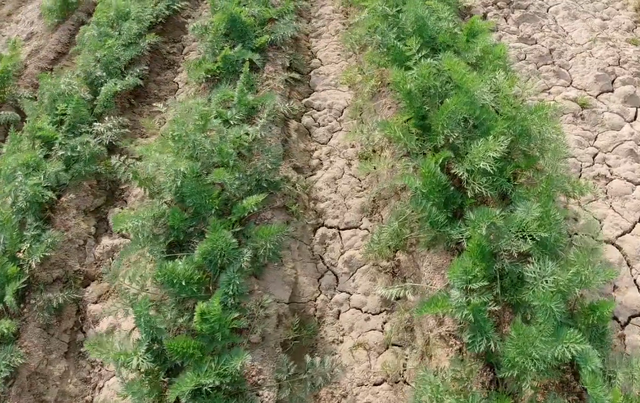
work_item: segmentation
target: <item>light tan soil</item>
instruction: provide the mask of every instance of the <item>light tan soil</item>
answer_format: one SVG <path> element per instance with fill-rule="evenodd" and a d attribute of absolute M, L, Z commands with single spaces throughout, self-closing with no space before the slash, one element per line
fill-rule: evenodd
<path fill-rule="evenodd" d="M 431 282 L 429 275 L 441 279 L 449 259 L 445 256 L 425 255 L 416 260 L 400 254 L 394 263 L 372 263 L 365 258 L 364 249 L 372 231 L 383 218 L 380 214 L 371 213 L 372 194 L 378 185 L 374 177 L 362 174 L 358 168 L 359 145 L 348 137 L 355 124 L 349 113 L 354 93 L 341 82 L 345 69 L 357 60 L 346 52 L 341 42 L 346 23 L 342 10 L 331 0 L 319 0 L 311 4 L 307 49 L 300 53 L 309 60 L 308 89 L 302 89 L 304 113 L 300 119 L 288 122 L 288 165 L 297 175 L 305 204 L 301 213 L 304 218 L 294 222 L 292 238 L 284 252 L 282 267 L 267 269 L 260 280 L 261 289 L 277 302 L 287 305 L 289 318 L 293 315 L 318 322 L 318 333 L 312 351 L 294 351 L 288 353 L 298 364 L 304 354 L 333 357 L 341 371 L 334 383 L 326 387 L 309 401 L 320 402 L 378 403 L 407 401 L 416 369 L 437 325 L 435 321 L 424 320 L 425 329 L 415 325 L 410 312 L 396 312 L 393 304 L 378 295 L 377 287 L 394 283 L 396 277 L 411 278 L 419 282 Z M 261 402 L 274 402 L 272 393 L 261 395 Z M 416 333 L 424 344 L 416 348 Z M 286 319 L 280 326 L 279 333 L 285 333 Z"/>
<path fill-rule="evenodd" d="M 89 401 L 94 381 L 93 364 L 87 361 L 81 350 L 84 333 L 84 303 L 97 300 L 108 290 L 99 291 L 93 286 L 83 290 L 101 275 L 100 270 L 123 245 L 122 241 L 111 239 L 106 233 L 106 214 L 101 208 L 112 201 L 106 198 L 114 190 L 101 187 L 95 183 L 87 183 L 67 191 L 59 201 L 52 215 L 52 227 L 64 236 L 59 248 L 40 266 L 31 272 L 31 283 L 36 285 L 29 294 L 23 312 L 19 343 L 25 352 L 27 361 L 18 370 L 10 390 L 9 402 L 15 403 L 48 402 L 76 402 Z M 43 322 L 41 318 L 42 305 L 38 303 L 44 294 L 53 293 L 73 288 L 81 295 L 85 294 L 81 303 L 68 303 L 52 323 Z"/>
<path fill-rule="evenodd" d="M 615 322 L 623 347 L 628 352 L 640 351 L 640 222 L 640 122 L 637 117 L 640 104 L 640 41 L 639 15 L 627 1 L 607 0 L 597 1 L 573 0 L 561 2 L 546 0 L 539 1 L 519 0 L 505 2 L 489 0 L 482 0 L 475 10 L 497 23 L 497 38 L 507 44 L 516 70 L 532 84 L 537 99 L 557 102 L 562 110 L 562 125 L 566 133 L 571 153 L 570 163 L 575 174 L 596 184 L 599 191 L 595 196 L 581 202 L 581 206 L 588 214 L 596 227 L 600 227 L 606 244 L 605 253 L 620 274 L 611 291 L 616 299 Z"/>
<path fill-rule="evenodd" d="M 31 289 L 24 308 L 19 343 L 26 355 L 27 362 L 19 368 L 10 389 L 9 403 L 73 402 L 115 403 L 123 401 L 118 397 L 119 385 L 111 370 L 88 358 L 81 345 L 88 335 L 113 329 L 131 332 L 134 327 L 132 320 L 118 315 L 108 283 L 102 281 L 102 274 L 128 241 L 112 233 L 108 220 L 116 209 L 124 207 L 139 200 L 143 195 L 137 190 L 106 182 L 88 182 L 66 191 L 52 211 L 51 226 L 63 236 L 62 242 L 50 257 L 31 273 L 32 283 L 38 286 Z M 149 67 L 149 73 L 144 82 L 144 87 L 122 97 L 121 103 L 124 116 L 130 119 L 132 136 L 139 138 L 147 136 L 143 120 L 157 115 L 154 104 L 169 102 L 184 84 L 184 73 L 181 66 L 193 40 L 188 34 L 189 19 L 198 15 L 200 1 L 192 1 L 182 14 L 171 18 L 156 31 L 162 39 L 144 61 Z M 41 306 L 38 302 L 42 293 L 54 293 L 64 289 L 75 289 L 80 298 L 76 302 L 67 304 L 51 323 L 43 323 L 40 317 Z"/>

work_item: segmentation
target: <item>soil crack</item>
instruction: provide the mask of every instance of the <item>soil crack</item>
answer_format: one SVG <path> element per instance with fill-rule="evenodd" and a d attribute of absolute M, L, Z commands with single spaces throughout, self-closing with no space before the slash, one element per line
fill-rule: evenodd
<path fill-rule="evenodd" d="M 353 125 L 349 111 L 354 94 L 349 88 L 339 84 L 349 60 L 340 38 L 347 25 L 342 12 L 331 0 L 320 0 L 313 5 L 308 21 L 310 31 L 308 39 L 309 63 L 313 68 L 308 77 L 313 92 L 301 102 L 307 109 L 299 121 L 307 130 L 305 149 L 311 150 L 312 155 L 305 168 L 309 202 L 306 214 L 314 217 L 322 224 L 318 226 L 294 225 L 293 239 L 283 256 L 285 265 L 295 270 L 297 280 L 290 299 L 297 309 L 302 309 L 307 316 L 314 317 L 319 325 L 315 355 L 333 355 L 342 369 L 340 380 L 321 391 L 315 401 L 331 403 L 339 401 L 365 402 L 372 401 L 382 402 L 403 400 L 409 388 L 405 382 L 399 382 L 384 369 L 390 363 L 398 365 L 404 355 L 399 353 L 400 348 L 384 342 L 384 332 L 390 310 L 376 291 L 380 283 L 391 283 L 390 274 L 365 259 L 364 248 L 370 236 L 370 221 L 366 214 L 366 204 L 375 185 L 373 178 L 365 177 L 357 171 L 358 145 L 348 139 L 349 128 Z"/>

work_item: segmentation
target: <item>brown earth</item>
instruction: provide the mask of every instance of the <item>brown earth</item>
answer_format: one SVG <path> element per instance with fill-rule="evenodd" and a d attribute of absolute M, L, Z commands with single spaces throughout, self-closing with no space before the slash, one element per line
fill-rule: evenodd
<path fill-rule="evenodd" d="M 124 244 L 121 240 L 113 239 L 107 234 L 106 215 L 101 207 L 113 203 L 107 196 L 114 193 L 114 189 L 109 189 L 94 182 L 83 184 L 66 192 L 60 199 L 52 214 L 52 227 L 64 236 L 60 245 L 44 263 L 31 272 L 31 281 L 37 288 L 30 291 L 23 311 L 19 342 L 26 355 L 26 363 L 19 368 L 10 389 L 9 402 L 16 403 L 91 401 L 94 365 L 86 359 L 81 348 L 86 332 L 84 305 L 102 298 L 108 290 L 95 286 L 94 281 L 100 277 L 102 268 Z M 60 313 L 49 321 L 42 318 L 43 306 L 41 302 L 46 295 L 52 295 L 65 290 L 71 290 L 83 299 L 78 303 L 74 301 L 66 304 Z"/>
<path fill-rule="evenodd" d="M 142 58 L 141 62 L 149 67 L 149 72 L 142 85 L 123 97 L 119 105 L 123 117 L 129 120 L 133 137 L 140 138 L 151 136 L 165 123 L 162 119 L 164 110 L 169 102 L 186 91 L 187 78 L 184 63 L 195 55 L 197 51 L 197 44 L 195 39 L 189 34 L 188 29 L 192 19 L 198 19 L 208 12 L 208 4 L 199 0 L 192 0 L 187 2 L 187 9 L 178 16 L 171 17 L 154 32 L 163 39 L 161 43 L 155 46 L 150 53 Z"/>

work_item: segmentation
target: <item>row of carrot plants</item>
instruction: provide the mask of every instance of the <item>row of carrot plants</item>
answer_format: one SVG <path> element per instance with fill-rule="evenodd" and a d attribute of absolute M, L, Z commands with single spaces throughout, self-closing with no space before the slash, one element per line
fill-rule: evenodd
<path fill-rule="evenodd" d="M 167 113 L 168 122 L 154 142 L 136 147 L 130 151 L 136 157 L 127 161 L 126 178 L 145 191 L 145 201 L 113 217 L 114 230 L 127 235 L 132 240 L 114 264 L 111 275 L 115 289 L 136 323 L 136 337 L 115 332 L 99 335 L 85 343 L 87 350 L 95 357 L 113 365 L 123 386 L 123 392 L 133 402 L 253 402 L 254 392 L 245 379 L 245 369 L 249 355 L 243 347 L 245 335 L 255 319 L 248 310 L 247 278 L 260 272 L 266 264 L 278 258 L 287 227 L 258 219 L 272 194 L 280 188 L 279 170 L 282 158 L 281 134 L 284 105 L 277 95 L 259 90 L 260 72 L 265 63 L 266 52 L 289 41 L 297 31 L 295 2 L 288 0 L 275 3 L 268 0 L 211 0 L 209 16 L 194 23 L 191 30 L 199 45 L 199 57 L 185 65 L 193 84 L 207 84 L 201 95 L 173 102 Z"/>
<path fill-rule="evenodd" d="M 609 402 L 635 402 L 639 398 L 638 367 L 621 366 L 613 357 L 611 321 L 614 305 L 611 299 L 600 296 L 599 290 L 615 277 L 602 257 L 599 236 L 571 226 L 569 202 L 583 195 L 588 187 L 570 175 L 566 165 L 567 147 L 557 118 L 551 106 L 528 101 L 510 65 L 505 47 L 492 41 L 490 24 L 476 16 L 465 19 L 462 4 L 455 0 L 356 0 L 350 3 L 358 10 L 349 38 L 355 50 L 362 53 L 366 66 L 379 72 L 383 84 L 391 89 L 400 109 L 394 117 L 382 121 L 378 129 L 395 148 L 402 171 L 399 182 L 408 199 L 398 204 L 390 222 L 375 233 L 369 248 L 374 255 L 387 257 L 411 244 L 446 246 L 455 256 L 447 274 L 449 287 L 426 298 L 418 309 L 419 314 L 452 316 L 459 324 L 463 363 L 443 371 L 426 371 L 416 380 L 414 402 L 566 402 L 570 401 Z"/>
<path fill-rule="evenodd" d="M 45 270 L 39 266 L 54 248 L 59 237 L 48 225 L 48 216 L 59 195 L 66 189 L 83 180 L 111 175 L 112 171 L 108 156 L 108 148 L 118 141 L 117 135 L 123 133 L 122 120 L 115 118 L 115 101 L 118 96 L 142 83 L 146 67 L 138 63 L 139 56 L 145 53 L 159 39 L 151 32 L 156 25 L 180 9 L 180 2 L 175 0 L 101 0 L 97 6 L 92 19 L 79 33 L 75 50 L 75 68 L 40 76 L 38 93 L 31 96 L 21 96 L 20 102 L 26 116 L 22 131 L 11 130 L 0 157 L 0 288 L 1 312 L 0 377 L 5 378 L 22 362 L 22 354 L 15 344 L 20 308 L 19 296 L 27 284 L 30 270 Z M 5 59 L 0 63 L 3 97 L 5 89 L 16 85 L 5 86 Z"/>

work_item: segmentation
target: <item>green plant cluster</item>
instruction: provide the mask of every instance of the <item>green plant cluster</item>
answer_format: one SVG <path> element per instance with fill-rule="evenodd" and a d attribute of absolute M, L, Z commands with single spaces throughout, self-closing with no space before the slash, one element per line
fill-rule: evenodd
<path fill-rule="evenodd" d="M 81 0 L 43 0 L 40 7 L 41 13 L 46 23 L 51 27 L 58 25 L 67 19 L 81 4 Z"/>
<path fill-rule="evenodd" d="M 21 68 L 21 56 L 19 40 L 9 40 L 7 45 L 8 49 L 4 54 L 0 54 L 0 106 L 8 104 L 15 104 L 17 100 L 16 87 L 16 79 Z M 15 344 L 15 339 L 18 329 L 17 321 L 7 317 L 0 319 L 0 381 L 11 375 L 14 369 L 24 362 L 24 356 Z M 0 298 L 13 309 L 17 311 L 18 304 L 15 298 L 17 291 L 22 285 L 24 280 L 17 266 L 3 266 L 4 270 L 0 271 Z M 15 124 L 19 117 L 16 113 L 3 110 L 0 114 L 0 126 Z"/>
<path fill-rule="evenodd" d="M 478 376 L 483 370 L 481 362 L 468 358 L 464 360 L 454 359 L 447 368 L 434 369 L 424 369 L 419 373 L 415 383 L 414 402 L 431 403 L 439 402 L 446 403 L 509 403 L 513 402 L 510 396 L 494 390 L 486 383 L 490 381 L 485 369 L 484 376 Z M 637 386 L 640 381 L 640 361 L 637 357 L 632 359 L 619 359 L 612 364 L 617 369 L 609 374 L 610 383 L 614 388 L 607 401 L 617 403 L 637 403 Z M 543 393 L 544 397 L 538 396 L 538 400 L 533 401 L 549 403 L 566 403 L 566 391 L 561 386 L 555 390 L 549 390 Z M 580 391 L 575 395 L 581 395 Z"/>
<path fill-rule="evenodd" d="M 250 62 L 251 66 L 263 66 L 262 53 L 271 45 L 282 43 L 293 36 L 299 28 L 294 11 L 294 2 L 286 1 L 274 8 L 271 1 L 265 0 L 239 0 L 212 3 L 211 10 L 212 18 L 199 21 L 193 25 L 192 31 L 200 44 L 201 56 L 187 66 L 190 77 L 196 81 L 203 82 L 213 79 L 220 80 L 226 80 L 238 76 L 246 62 Z"/>
<path fill-rule="evenodd" d="M 367 60 L 385 70 L 400 107 L 398 114 L 381 125 L 385 135 L 399 148 L 411 165 L 402 179 L 411 199 L 394 214 L 394 219 L 373 238 L 372 249 L 388 253 L 396 250 L 417 234 L 422 242 L 444 244 L 458 253 L 448 272 L 449 288 L 426 299 L 418 311 L 423 314 L 448 314 L 459 321 L 467 351 L 482 359 L 494 375 L 495 401 L 539 401 L 559 379 L 582 385 L 592 402 L 631 401 L 637 397 L 638 390 L 626 395 L 613 382 L 607 366 L 612 340 L 610 325 L 614 302 L 598 297 L 598 290 L 614 277 L 601 256 L 601 246 L 592 236 L 569 227 L 570 210 L 563 201 L 582 195 L 586 188 L 567 173 L 564 137 L 553 111 L 546 105 L 527 101 L 509 65 L 505 47 L 492 42 L 490 24 L 475 16 L 462 22 L 460 4 L 454 0 L 365 0 L 356 4 L 363 10 L 351 34 L 357 44 L 370 44 Z"/>
<path fill-rule="evenodd" d="M 123 120 L 107 115 L 118 93 L 129 89 L 140 82 L 140 75 L 132 81 L 133 72 L 142 68 L 133 66 L 135 59 L 148 50 L 151 43 L 149 30 L 178 9 L 179 4 L 174 0 L 116 0 L 99 2 L 91 22 L 80 31 L 77 42 L 77 66 L 75 70 L 42 75 L 39 80 L 39 91 L 33 99 L 24 99 L 23 108 L 27 117 L 21 133 L 10 132 L 0 160 L 0 283 L 0 299 L 3 315 L 14 316 L 19 312 L 18 293 L 26 284 L 27 275 L 53 248 L 58 237 L 47 225 L 47 210 L 55 201 L 64 188 L 73 183 L 112 171 L 108 159 L 108 149 L 125 130 Z M 6 65 L 4 57 L 0 66 L 2 81 L 9 76 L 18 57 L 14 55 Z M 4 368 L 6 362 L 17 363 L 17 358 L 0 361 L 0 367 Z M 0 375 L 9 373 L 3 370 Z"/>
<path fill-rule="evenodd" d="M 151 30 L 160 22 L 177 12 L 184 5 L 182 0 L 112 0 L 106 1 L 102 0 L 97 7 L 90 24 L 82 28 L 77 39 L 76 73 L 91 97 L 95 114 L 103 114 L 113 109 L 117 95 L 130 90 L 142 84 L 142 78 L 148 68 L 137 60 L 154 45 L 161 39 Z"/>
<path fill-rule="evenodd" d="M 20 71 L 22 65 L 20 43 L 17 39 L 8 40 L 6 53 L 0 54 L 0 106 L 8 102 L 15 101 L 16 95 L 16 79 Z"/>
<path fill-rule="evenodd" d="M 270 195 L 280 187 L 279 171 L 282 154 L 280 131 L 283 107 L 276 96 L 258 91 L 256 64 L 244 59 L 208 58 L 204 56 L 197 63 L 207 71 L 207 77 L 216 80 L 209 94 L 178 102 L 168 110 L 168 122 L 157 140 L 134 149 L 135 159 L 121 160 L 123 177 L 145 190 L 146 200 L 138 206 L 126 210 L 113 218 L 114 230 L 128 235 L 132 241 L 121 254 L 111 272 L 116 288 L 135 319 L 138 335 L 134 339 L 115 333 L 102 335 L 87 342 L 85 346 L 94 357 L 113 364 L 124 385 L 124 392 L 134 402 L 244 402 L 253 400 L 244 375 L 248 354 L 242 349 L 243 339 L 254 325 L 247 322 L 251 309 L 248 303 L 246 280 L 278 256 L 287 227 L 258 220 Z M 248 38 L 265 36 L 265 45 L 279 45 L 294 35 L 275 37 L 270 29 L 284 21 L 292 21 L 295 11 L 294 3 L 284 1 L 277 7 L 266 1 L 211 1 L 212 17 L 194 27 L 197 32 L 205 25 L 212 30 L 201 45 L 205 55 L 216 53 L 219 43 L 241 54 L 246 45 L 253 51 L 257 50 Z M 264 24 L 271 19 L 268 30 Z"/>

